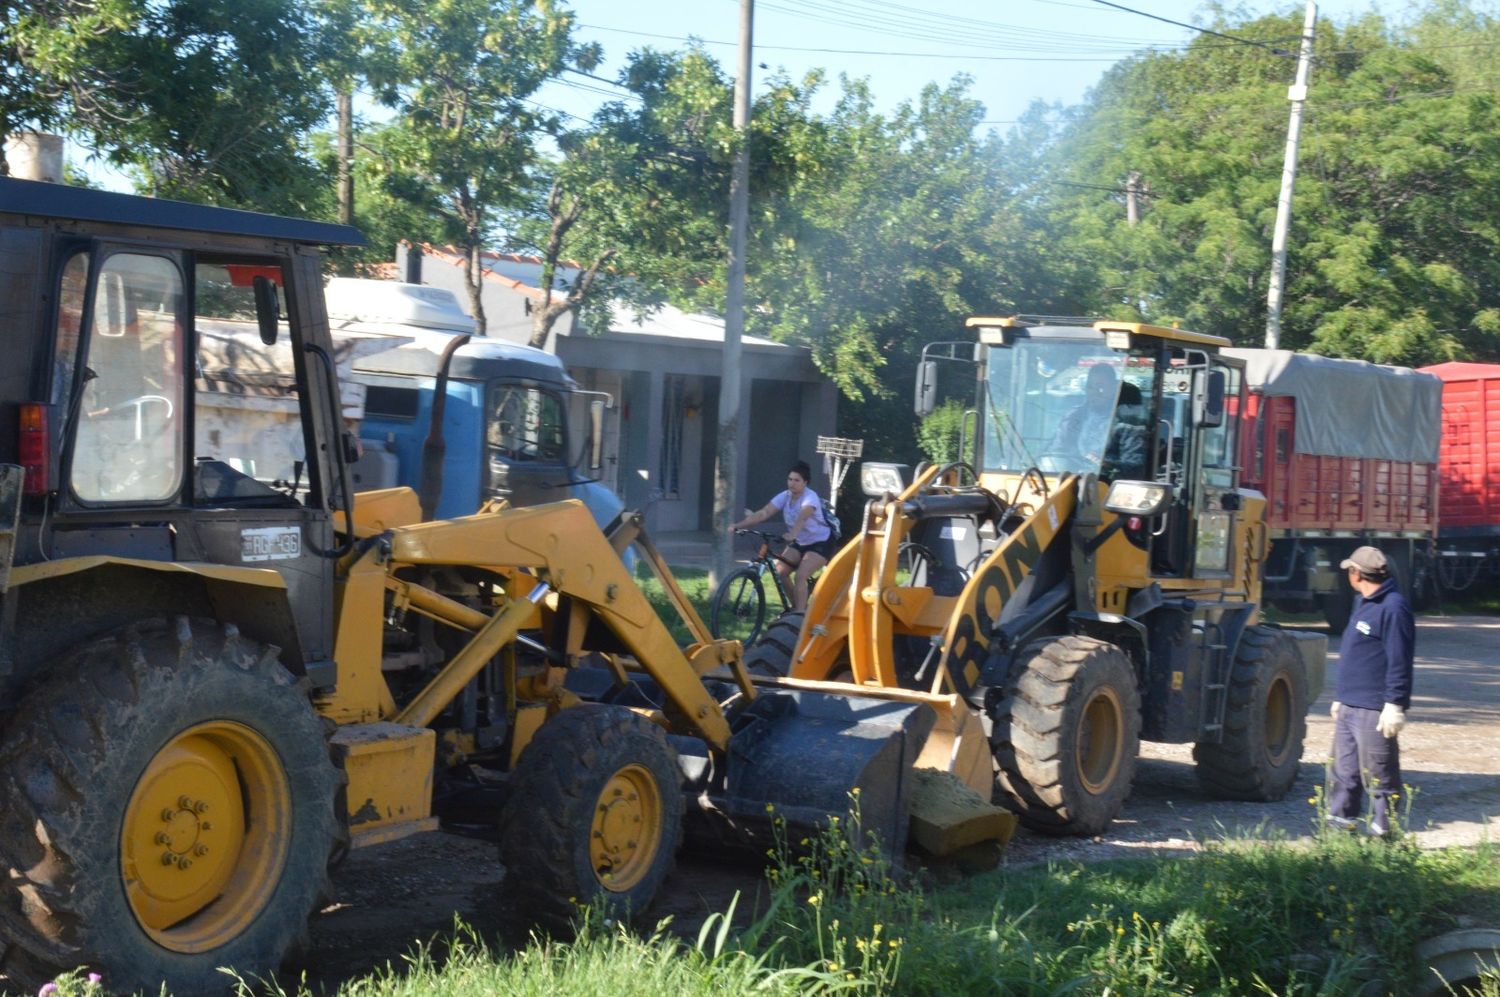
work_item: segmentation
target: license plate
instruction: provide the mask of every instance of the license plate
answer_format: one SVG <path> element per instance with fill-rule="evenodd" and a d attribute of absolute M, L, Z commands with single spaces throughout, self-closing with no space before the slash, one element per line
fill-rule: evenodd
<path fill-rule="evenodd" d="M 301 554 L 301 536 L 300 527 L 269 527 L 242 530 L 242 561 L 254 562 L 298 558 Z"/>

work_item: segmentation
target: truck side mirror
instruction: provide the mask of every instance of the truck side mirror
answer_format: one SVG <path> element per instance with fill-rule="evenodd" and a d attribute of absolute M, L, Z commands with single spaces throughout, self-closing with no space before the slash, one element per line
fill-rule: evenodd
<path fill-rule="evenodd" d="M 253 279 L 253 291 L 260 338 L 264 345 L 271 346 L 276 343 L 279 329 L 280 310 L 276 283 L 264 275 L 256 275 Z"/>
<path fill-rule="evenodd" d="M 917 370 L 915 401 L 914 409 L 917 416 L 924 417 L 931 414 L 936 406 L 937 382 L 937 365 L 935 361 L 924 361 L 919 363 Z"/>
<path fill-rule="evenodd" d="M 596 471 L 603 466 L 603 434 L 606 405 L 605 399 L 591 399 L 589 406 L 590 437 L 591 445 L 589 460 L 589 467 L 590 471 Z"/>
<path fill-rule="evenodd" d="M 1215 428 L 1223 425 L 1225 411 L 1226 377 L 1223 370 L 1210 370 L 1198 381 L 1193 400 L 1195 424 L 1205 428 Z"/>

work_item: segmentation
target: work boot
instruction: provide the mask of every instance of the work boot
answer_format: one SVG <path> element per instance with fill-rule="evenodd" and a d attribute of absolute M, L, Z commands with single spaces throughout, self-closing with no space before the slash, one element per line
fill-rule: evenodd
<path fill-rule="evenodd" d="M 1358 821 L 1354 819 L 1330 814 L 1324 818 L 1324 827 L 1331 831 L 1350 833 L 1356 833 L 1360 826 Z"/>

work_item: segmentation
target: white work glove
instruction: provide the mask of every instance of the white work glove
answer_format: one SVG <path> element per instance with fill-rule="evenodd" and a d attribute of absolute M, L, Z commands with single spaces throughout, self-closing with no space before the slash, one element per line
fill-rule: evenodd
<path fill-rule="evenodd" d="M 1336 721 L 1339 715 L 1342 705 L 1339 701 L 1332 701 L 1330 708 L 1330 717 Z"/>
<path fill-rule="evenodd" d="M 1395 738 L 1406 725 L 1405 710 L 1396 704 L 1386 703 L 1383 708 L 1376 725 L 1378 732 L 1386 738 Z"/>

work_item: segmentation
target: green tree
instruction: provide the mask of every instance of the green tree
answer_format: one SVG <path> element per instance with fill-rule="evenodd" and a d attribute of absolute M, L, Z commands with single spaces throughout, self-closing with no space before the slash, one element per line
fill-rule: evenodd
<path fill-rule="evenodd" d="M 1500 278 L 1496 225 L 1500 126 L 1492 90 L 1474 82 L 1481 71 L 1464 39 L 1487 45 L 1494 25 L 1459 2 L 1448 2 L 1408 29 L 1393 29 L 1373 14 L 1346 25 L 1320 24 L 1292 218 L 1282 346 L 1414 365 L 1460 356 L 1500 356 L 1500 318 L 1493 290 Z M 1273 17 L 1216 27 L 1264 45 L 1231 45 L 1206 37 L 1182 53 L 1149 55 L 1117 66 L 1068 119 L 1046 151 L 1046 175 L 1053 183 L 1049 224 L 1071 260 L 1061 260 L 1061 282 L 1079 288 L 1086 311 L 1186 325 L 1256 346 L 1263 336 L 1270 249 L 1286 129 L 1285 89 L 1293 70 L 1290 58 L 1275 51 L 1298 33 L 1297 17 Z M 1146 189 L 1140 223 L 1126 224 L 1123 182 L 1132 171 L 1142 175 Z"/>
<path fill-rule="evenodd" d="M 64 129 L 111 164 L 133 174 L 142 189 L 161 196 L 300 214 L 318 214 L 322 181 L 305 145 L 306 134 L 326 116 L 327 107 L 315 68 L 319 36 L 299 0 L 263 0 L 241 5 L 215 0 L 42 0 L 8 13 L 0 40 L 0 54 L 7 62 L 0 99 L 0 124 L 11 130 L 23 125 Z"/>
<path fill-rule="evenodd" d="M 421 0 L 365 0 L 365 70 L 381 102 L 396 112 L 382 145 L 390 176 L 419 203 L 433 206 L 460 231 L 471 310 L 481 335 L 487 327 L 481 299 L 482 250 L 493 237 L 498 209 L 514 203 L 536 156 L 537 135 L 557 129 L 553 116 L 528 100 L 539 87 L 571 65 L 593 66 L 598 51 L 571 42 L 572 17 L 550 0 L 453 0 L 435 4 Z"/>

